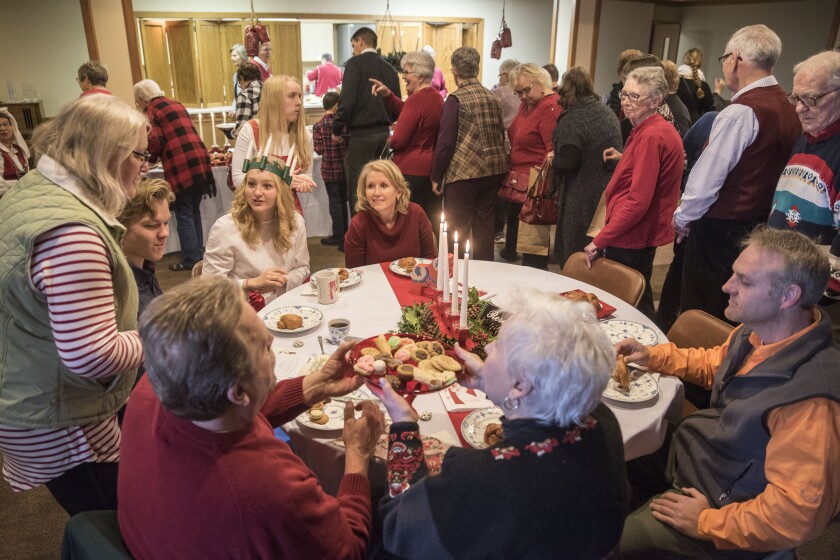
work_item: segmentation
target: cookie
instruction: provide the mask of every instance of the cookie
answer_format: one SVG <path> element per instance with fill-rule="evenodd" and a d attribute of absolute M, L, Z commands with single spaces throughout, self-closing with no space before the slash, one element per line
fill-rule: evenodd
<path fill-rule="evenodd" d="M 387 340 L 388 344 L 392 350 L 397 348 L 400 344 L 401 339 L 397 336 L 392 336 Z"/>
<path fill-rule="evenodd" d="M 407 364 L 403 364 L 396 368 L 397 375 L 401 381 L 406 382 L 410 381 L 414 379 L 414 373 L 415 367 L 411 365 Z"/>
<path fill-rule="evenodd" d="M 457 371 L 461 371 L 461 366 L 459 362 L 453 358 L 447 355 L 443 354 L 444 355 L 434 356 L 431 360 L 432 364 L 438 369 L 442 371 L 444 370 Z"/>
<path fill-rule="evenodd" d="M 378 335 L 373 341 L 375 346 L 380 352 L 389 356 L 392 356 L 391 348 L 384 336 L 385 335 Z"/>
<path fill-rule="evenodd" d="M 313 409 L 309 411 L 309 420 L 314 423 L 321 425 L 325 424 L 329 421 L 329 417 L 322 410 L 318 409 Z"/>
<path fill-rule="evenodd" d="M 429 351 L 419 346 L 419 343 L 410 353 L 412 359 L 418 362 L 429 359 L 431 355 Z"/>
<path fill-rule="evenodd" d="M 373 369 L 375 373 L 380 374 L 384 373 L 386 369 L 386 363 L 382 360 L 375 360 L 373 364 Z"/>
<path fill-rule="evenodd" d="M 383 377 L 395 390 L 400 388 L 401 384 L 401 383 L 400 379 L 396 376 L 388 374 Z"/>
<path fill-rule="evenodd" d="M 440 342 L 434 341 L 435 342 L 431 342 L 429 349 L 433 354 L 438 355 L 442 355 L 446 352 L 443 346 Z"/>
<path fill-rule="evenodd" d="M 405 348 L 400 348 L 394 353 L 394 358 L 403 362 L 405 362 L 411 359 L 411 355 L 409 351 L 405 350 Z"/>
<path fill-rule="evenodd" d="M 368 377 L 371 375 L 372 371 L 373 370 L 369 371 L 368 370 L 362 367 L 357 364 L 353 368 L 354 371 L 364 377 Z"/>
<path fill-rule="evenodd" d="M 396 358 L 389 358 L 385 360 L 384 361 L 387 367 L 391 369 L 395 369 L 404 363 L 400 360 Z"/>
<path fill-rule="evenodd" d="M 380 352 L 377 348 L 373 347 L 366 347 L 361 350 L 360 353 L 362 356 L 366 355 L 375 356 L 379 354 Z"/>
<path fill-rule="evenodd" d="M 425 370 L 433 371 L 437 371 L 432 362 L 430 358 L 418 361 L 417 368 Z"/>

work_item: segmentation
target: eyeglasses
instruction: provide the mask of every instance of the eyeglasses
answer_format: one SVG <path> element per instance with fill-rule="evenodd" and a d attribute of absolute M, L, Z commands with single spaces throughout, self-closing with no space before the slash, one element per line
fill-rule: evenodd
<path fill-rule="evenodd" d="M 499 76 L 498 77 L 508 76 L 508 73 L 501 73 L 497 75 Z"/>
<path fill-rule="evenodd" d="M 405 75 L 412 74 L 416 75 L 418 73 L 414 71 L 404 70 L 401 72 Z"/>
<path fill-rule="evenodd" d="M 719 63 L 722 65 L 727 58 L 734 54 L 734 51 L 725 54 L 719 57 L 718 58 Z M 739 55 L 735 59 L 740 61 L 743 60 Z"/>
<path fill-rule="evenodd" d="M 535 83 L 531 83 L 530 85 L 526 87 L 521 90 L 514 90 L 514 93 L 520 97 L 525 96 L 529 94 L 534 84 Z"/>
<path fill-rule="evenodd" d="M 628 100 L 634 103 L 639 101 L 644 98 L 651 96 L 647 95 L 640 95 L 636 93 L 629 93 L 622 91 L 618 95 L 621 101 Z"/>
<path fill-rule="evenodd" d="M 139 161 L 143 164 L 147 163 L 151 157 L 151 155 L 149 151 L 139 152 L 133 149 L 132 155 Z"/>
<path fill-rule="evenodd" d="M 786 96 L 791 105 L 796 106 L 800 102 L 806 107 L 813 107 L 817 105 L 818 100 L 827 95 L 836 91 L 840 90 L 840 87 L 834 89 L 815 96 L 800 96 L 792 93 Z"/>

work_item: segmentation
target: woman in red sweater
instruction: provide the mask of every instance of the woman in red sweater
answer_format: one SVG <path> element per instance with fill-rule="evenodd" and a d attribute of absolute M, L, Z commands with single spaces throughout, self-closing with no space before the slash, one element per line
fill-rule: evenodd
<path fill-rule="evenodd" d="M 527 177 L 532 166 L 541 166 L 546 158 L 553 155 L 553 135 L 557 120 L 562 110 L 558 104 L 558 97 L 551 87 L 551 83 L 547 71 L 531 63 L 517 65 L 510 73 L 509 80 L 521 101 L 518 113 L 508 128 L 508 136 L 511 144 L 510 163 L 510 170 Z M 517 258 L 516 248 L 518 239 L 519 217 L 522 205 L 511 202 L 508 206 L 507 227 L 505 246 L 501 253 L 503 259 L 514 262 Z M 523 258 L 523 265 L 547 269 L 548 256 L 525 254 Z"/>
<path fill-rule="evenodd" d="M 440 214 L 441 199 L 433 193 L 430 178 L 433 156 L 440 123 L 443 101 L 439 93 L 431 87 L 436 61 L 428 54 L 420 50 L 403 55 L 401 64 L 408 97 L 404 102 L 386 86 L 377 80 L 371 79 L 373 92 L 383 96 L 386 105 L 391 112 L 398 117 L 390 142 L 394 151 L 393 160 L 405 177 L 411 188 L 411 201 L 420 205 L 426 213 L 430 221 Z"/>
<path fill-rule="evenodd" d="M 404 257 L 435 258 L 435 244 L 430 221 L 420 206 L 410 201 L 411 191 L 399 168 L 390 160 L 374 160 L 365 165 L 361 172 L 357 186 L 357 196 L 356 213 L 352 219 L 345 240 L 345 266 L 352 267 L 392 261 Z"/>
<path fill-rule="evenodd" d="M 606 207 L 605 227 L 584 250 L 589 262 L 600 254 L 641 272 L 646 282 L 645 292 L 637 308 L 651 318 L 655 315 L 650 281 L 656 248 L 673 242 L 672 215 L 677 206 L 684 163 L 684 153 L 681 139 L 675 127 L 656 112 L 668 95 L 668 86 L 662 69 L 658 67 L 643 67 L 632 72 L 627 79 L 620 94 L 622 110 L 633 127 L 620 160 L 605 191 Z M 605 159 L 614 157 L 616 151 L 612 147 L 604 152 Z"/>

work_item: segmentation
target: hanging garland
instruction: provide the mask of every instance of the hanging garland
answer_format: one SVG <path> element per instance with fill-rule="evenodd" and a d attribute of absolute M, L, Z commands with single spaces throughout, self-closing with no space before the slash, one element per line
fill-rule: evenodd
<path fill-rule="evenodd" d="M 249 57 L 256 57 L 259 53 L 259 48 L 261 44 L 270 43 L 270 38 L 268 32 L 262 25 L 256 16 L 254 8 L 253 0 L 250 3 L 251 10 L 250 25 L 246 26 L 244 42 L 246 53 Z"/>

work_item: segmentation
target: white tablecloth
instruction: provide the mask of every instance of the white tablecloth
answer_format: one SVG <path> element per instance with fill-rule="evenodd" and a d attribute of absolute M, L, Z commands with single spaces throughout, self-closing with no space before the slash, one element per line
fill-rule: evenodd
<path fill-rule="evenodd" d="M 277 352 L 296 352 L 305 355 L 320 354 L 317 335 L 328 336 L 327 321 L 337 318 L 347 319 L 351 322 L 350 335 L 365 338 L 395 329 L 400 317 L 400 306 L 379 264 L 359 268 L 364 273 L 361 283 L 343 292 L 335 305 L 320 305 L 314 296 L 304 294 L 310 290 L 309 286 L 301 286 L 278 298 L 262 311 L 262 315 L 281 305 L 307 305 L 322 310 L 325 321 L 317 328 L 299 336 L 276 334 L 273 349 Z M 639 311 L 606 292 L 561 275 L 526 267 L 495 262 L 471 261 L 470 266 L 470 285 L 498 295 L 492 301 L 503 308 L 509 294 L 519 286 L 555 292 L 562 292 L 578 288 L 593 292 L 617 309 L 612 317 L 640 322 L 655 329 L 661 342 L 667 342 L 665 335 Z M 641 407 L 628 408 L 605 400 L 617 418 L 623 432 L 625 459 L 629 460 L 657 451 L 664 441 L 668 421 L 677 422 L 682 415 L 683 385 L 677 378 L 662 376 L 659 383 L 660 390 L 657 398 Z M 339 434 L 314 431 L 293 422 L 287 425 L 296 451 L 319 476 L 322 484 L 330 492 L 336 492 L 343 471 L 343 449 L 330 443 Z M 432 411 L 432 420 L 419 424 L 423 433 L 447 432 L 457 441 L 457 436 L 438 392 L 419 396 L 413 402 L 415 409 Z M 371 481 L 384 480 L 384 465 L 371 465 Z M 303 347 L 296 349 L 292 344 L 297 340 L 303 341 Z M 336 347 L 327 345 L 324 349 L 329 353 Z M 289 375 L 278 371 L 278 378 Z"/>
<path fill-rule="evenodd" d="M 322 237 L 331 235 L 332 229 L 332 224 L 328 209 L 328 199 L 325 188 L 320 172 L 321 161 L 319 156 L 314 162 L 313 171 L 313 178 L 319 186 L 311 193 L 300 193 L 299 196 L 304 215 L 307 237 Z M 227 186 L 228 166 L 217 166 L 212 168 L 218 196 L 212 198 L 204 197 L 200 205 L 202 224 L 203 240 L 206 245 L 210 229 L 217 219 L 230 211 L 234 193 Z M 169 225 L 170 233 L 165 245 L 165 254 L 180 251 L 181 248 L 174 213 L 170 219 Z M 150 171 L 148 177 L 164 179 L 163 169 L 158 167 Z"/>

